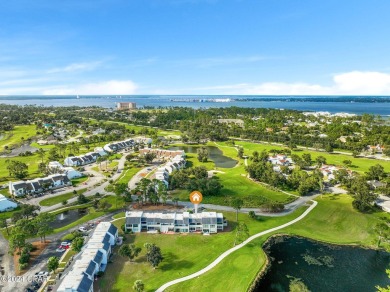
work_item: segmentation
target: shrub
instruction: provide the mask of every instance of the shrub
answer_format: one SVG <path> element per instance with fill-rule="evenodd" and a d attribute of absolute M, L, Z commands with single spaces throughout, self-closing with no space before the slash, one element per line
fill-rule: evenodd
<path fill-rule="evenodd" d="M 28 265 L 28 263 L 19 263 L 19 269 L 22 270 L 26 269 Z"/>

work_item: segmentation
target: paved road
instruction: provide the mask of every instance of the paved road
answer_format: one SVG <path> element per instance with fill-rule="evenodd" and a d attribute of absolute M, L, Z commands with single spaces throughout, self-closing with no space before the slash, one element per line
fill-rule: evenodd
<path fill-rule="evenodd" d="M 209 271 L 221 262 L 221 261 L 232 253 L 241 248 L 253 240 L 266 234 L 282 229 L 295 223 L 306 217 L 316 206 L 317 202 L 313 200 L 311 206 L 301 215 L 295 219 L 289 222 L 273 228 L 263 231 L 252 236 L 240 244 L 228 250 L 223 253 L 215 260 L 207 266 L 197 272 L 187 276 L 169 282 L 163 285 L 155 291 L 161 292 L 173 285 L 198 277 L 203 274 Z"/>
<path fill-rule="evenodd" d="M 77 230 L 80 226 L 88 224 L 86 223 L 81 224 L 62 232 L 55 234 L 47 236 L 46 240 L 50 242 L 41 254 L 34 261 L 32 265 L 27 272 L 23 275 L 25 280 L 30 279 L 35 275 L 35 273 L 42 271 L 47 271 L 47 261 L 49 257 L 54 256 L 61 257 L 63 253 L 55 252 L 61 242 L 61 238 L 65 235 Z M 2 284 L 3 286 L 0 290 L 0 292 L 18 291 L 22 291 L 31 284 L 27 282 L 6 282 L 4 283 L 0 283 L 0 288 Z M 13 265 L 12 257 L 8 255 L 3 257 L 3 262 L 5 258 L 12 262 L 12 265 L 5 269 L 6 273 L 4 274 L 11 276 L 15 275 L 15 271 Z M 104 215 L 95 219 L 90 221 L 111 221 L 114 214 L 121 212 L 122 211 L 117 211 L 112 213 Z M 1 247 L 5 246 L 8 250 L 8 242 L 4 239 L 0 232 L 0 241 Z M 39 237 L 34 239 L 29 239 L 29 243 L 30 242 L 40 241 Z M 3 249 L 0 251 L 3 252 Z"/>
<path fill-rule="evenodd" d="M 149 173 L 151 172 L 159 166 L 160 165 L 154 164 L 156 165 L 149 166 L 144 168 L 139 171 L 132 177 L 128 183 L 128 186 L 129 190 L 132 190 L 136 188 L 137 186 L 137 185 L 142 178 L 144 178 L 141 174 L 145 173 Z M 150 169 L 152 170 L 147 170 Z"/>
<path fill-rule="evenodd" d="M 102 195 L 107 195 L 112 194 L 114 193 L 108 192 L 104 189 L 110 184 L 109 181 L 107 181 L 97 186 L 90 187 L 86 192 L 82 193 L 87 197 L 92 196 L 98 193 Z M 41 208 L 40 212 L 47 212 L 62 208 L 63 207 L 62 203 L 60 203 L 50 206 L 41 206 Z M 123 170 L 126 159 L 124 154 L 120 159 L 118 163 L 118 170 Z M 122 172 L 120 173 L 116 173 L 110 178 L 114 181 L 118 179 L 122 174 Z M 77 201 L 77 197 L 75 197 L 68 200 L 68 205 Z M 97 172 L 94 172 L 100 175 L 102 175 Z M 84 187 L 81 188 L 85 188 L 85 185 Z M 89 170 L 92 171 L 94 170 Z"/>

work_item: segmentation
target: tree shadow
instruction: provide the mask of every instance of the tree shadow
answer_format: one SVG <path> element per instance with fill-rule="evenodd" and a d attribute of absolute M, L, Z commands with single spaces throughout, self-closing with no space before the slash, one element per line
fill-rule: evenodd
<path fill-rule="evenodd" d="M 162 271 L 166 271 L 180 268 L 181 269 L 187 269 L 191 268 L 194 264 L 193 262 L 185 260 L 180 260 L 179 261 L 178 256 L 171 252 L 168 252 L 163 255 L 164 257 L 163 262 L 162 262 L 160 267 L 158 268 L 162 270 Z"/>

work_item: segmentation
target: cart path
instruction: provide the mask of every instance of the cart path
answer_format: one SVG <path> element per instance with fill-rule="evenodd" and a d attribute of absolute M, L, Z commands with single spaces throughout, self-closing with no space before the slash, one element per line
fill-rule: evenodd
<path fill-rule="evenodd" d="M 195 278 L 211 270 L 217 265 L 224 259 L 232 253 L 241 248 L 253 240 L 264 235 L 284 228 L 296 223 L 304 218 L 316 207 L 317 203 L 316 201 L 312 201 L 312 205 L 302 214 L 298 217 L 286 223 L 281 225 L 261 232 L 251 236 L 246 240 L 240 244 L 228 250 L 223 253 L 215 260 L 207 266 L 199 271 L 184 277 L 173 280 L 163 285 L 155 291 L 161 292 L 173 285 Z"/>

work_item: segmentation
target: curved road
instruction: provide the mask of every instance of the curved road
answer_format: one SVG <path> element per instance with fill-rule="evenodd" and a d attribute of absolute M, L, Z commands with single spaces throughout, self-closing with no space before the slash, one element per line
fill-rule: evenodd
<path fill-rule="evenodd" d="M 199 271 L 187 276 L 171 281 L 163 285 L 155 291 L 161 292 L 171 286 L 197 277 L 209 271 L 221 262 L 221 261 L 232 253 L 241 248 L 253 240 L 266 234 L 282 229 L 295 223 L 299 221 L 305 217 L 316 207 L 317 203 L 316 201 L 312 201 L 312 205 L 301 215 L 295 219 L 279 226 L 263 231 L 252 236 L 240 244 L 228 250 L 223 253 L 215 260 L 207 266 Z"/>

